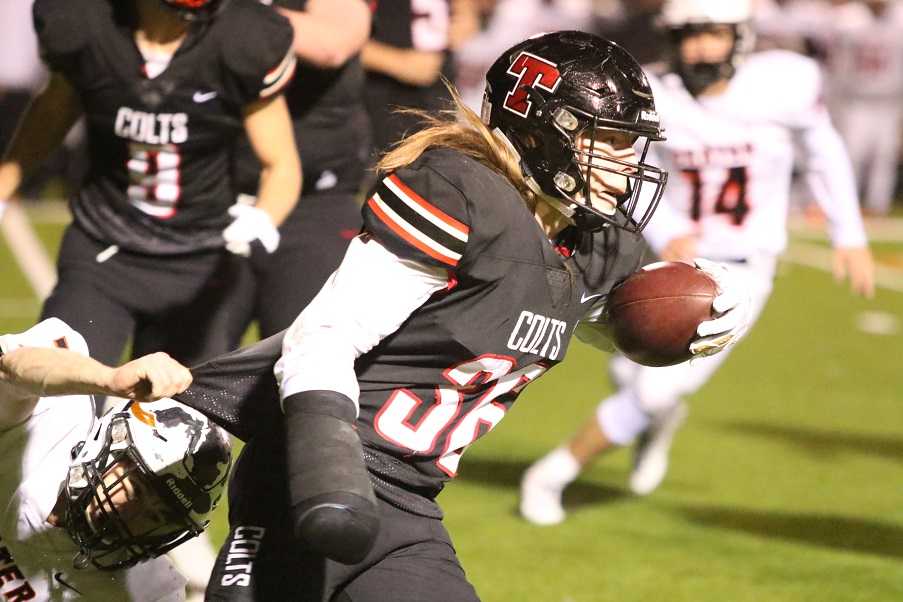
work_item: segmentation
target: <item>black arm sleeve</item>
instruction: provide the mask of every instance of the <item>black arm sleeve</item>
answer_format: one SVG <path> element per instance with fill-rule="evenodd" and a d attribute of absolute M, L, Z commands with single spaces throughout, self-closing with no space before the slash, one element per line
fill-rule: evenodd
<path fill-rule="evenodd" d="M 274 432 L 273 425 L 284 418 L 280 410 L 278 388 L 273 371 L 274 365 L 281 355 L 283 331 L 250 346 L 219 356 L 192 368 L 193 382 L 187 390 L 172 397 L 178 401 L 203 413 L 211 420 L 245 442 L 257 434 Z"/>
<path fill-rule="evenodd" d="M 374 546 L 379 529 L 378 507 L 364 459 L 362 444 L 354 426 L 356 412 L 354 403 L 344 395 L 333 391 L 320 390 L 296 393 L 283 401 L 286 422 L 288 482 L 294 534 L 311 549 L 328 558 L 346 564 L 360 563 Z"/>

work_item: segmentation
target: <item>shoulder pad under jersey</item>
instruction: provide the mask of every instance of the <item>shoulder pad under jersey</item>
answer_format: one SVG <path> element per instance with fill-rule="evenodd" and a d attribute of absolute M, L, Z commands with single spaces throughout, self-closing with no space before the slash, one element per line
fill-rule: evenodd
<path fill-rule="evenodd" d="M 97 13 L 105 8 L 90 0 L 87 7 L 82 3 L 69 0 L 36 0 L 32 8 L 33 21 L 42 58 L 51 70 L 62 72 L 72 72 L 79 55 L 87 45 L 92 30 L 91 21 L 99 16 Z"/>
<path fill-rule="evenodd" d="M 279 93 L 291 79 L 294 73 L 296 58 L 292 47 L 294 32 L 288 20 L 270 7 L 264 5 L 255 0 L 233 0 L 217 15 L 214 27 L 227 71 L 226 75 L 235 87 L 242 104 Z"/>

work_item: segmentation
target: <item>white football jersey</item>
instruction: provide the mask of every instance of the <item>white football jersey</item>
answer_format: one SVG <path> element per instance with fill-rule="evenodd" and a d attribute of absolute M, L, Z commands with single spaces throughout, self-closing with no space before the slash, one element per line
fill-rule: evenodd
<path fill-rule="evenodd" d="M 644 233 L 658 251 L 675 236 L 695 234 L 700 237 L 699 255 L 718 259 L 743 259 L 756 254 L 776 255 L 786 247 L 786 224 L 796 141 L 800 144 L 809 168 L 818 181 L 813 191 L 829 217 L 834 244 L 857 247 L 865 242 L 849 160 L 840 139 L 831 124 L 821 96 L 821 75 L 815 62 L 791 52 L 775 50 L 753 54 L 741 63 L 723 94 L 693 98 L 675 73 L 650 80 L 667 140 L 653 145 L 655 156 L 650 161 L 669 171 L 669 179 L 660 207 Z"/>
<path fill-rule="evenodd" d="M 866 7 L 859 3 L 850 3 L 836 8 L 832 18 L 833 27 L 828 40 L 829 52 L 828 73 L 831 93 L 841 102 L 850 99 L 874 99 L 900 102 L 903 94 L 903 7 L 892 1 L 884 15 L 876 16 Z"/>
<path fill-rule="evenodd" d="M 41 398 L 31 417 L 23 423 L 7 430 L 0 430 L 0 541 L 0 600 L 83 601 L 184 601 L 186 582 L 166 557 L 156 558 L 126 571 L 106 572 L 90 568 L 75 570 L 72 561 L 78 550 L 66 532 L 47 523 L 71 461 L 71 449 L 89 434 L 94 418 L 93 402 L 88 395 Z M 87 353 L 84 340 L 61 321 L 55 320 L 34 327 L 59 329 L 47 341 L 65 340 L 70 349 Z M 8 351 L 15 336 L 6 335 L 2 347 Z"/>

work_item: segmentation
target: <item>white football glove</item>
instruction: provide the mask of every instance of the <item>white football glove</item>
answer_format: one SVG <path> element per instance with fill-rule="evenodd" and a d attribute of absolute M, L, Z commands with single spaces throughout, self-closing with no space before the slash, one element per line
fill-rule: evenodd
<path fill-rule="evenodd" d="M 741 275 L 720 263 L 697 257 L 694 261 L 695 266 L 707 274 L 716 282 L 718 293 L 711 305 L 719 317 L 700 323 L 697 329 L 698 338 L 690 344 L 690 350 L 694 357 L 703 357 L 715 354 L 734 344 L 745 334 L 751 319 L 751 298 L 749 288 Z"/>
<path fill-rule="evenodd" d="M 3 217 L 3 215 L 7 207 L 7 203 L 8 203 L 6 200 L 0 199 L 0 221 L 2 221 Z"/>
<path fill-rule="evenodd" d="M 237 203 L 229 207 L 228 214 L 236 219 L 224 230 L 222 235 L 226 243 L 225 248 L 235 254 L 247 257 L 251 254 L 251 242 L 258 239 L 268 253 L 272 253 L 278 248 L 280 241 L 280 234 L 270 218 L 264 211 L 252 205 Z"/>

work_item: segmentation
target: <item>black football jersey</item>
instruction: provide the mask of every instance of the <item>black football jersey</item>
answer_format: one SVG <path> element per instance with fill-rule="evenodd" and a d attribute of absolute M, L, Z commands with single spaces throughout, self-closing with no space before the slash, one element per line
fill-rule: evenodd
<path fill-rule="evenodd" d="M 277 92 L 290 80 L 294 64 L 292 27 L 282 16 L 253 0 L 231 0 L 212 20 L 193 22 L 187 37 L 162 73 L 151 79 L 145 73 L 145 62 L 133 38 L 131 3 L 112 0 L 36 0 L 33 14 L 43 56 L 50 68 L 64 75 L 77 91 L 87 122 L 91 171 L 71 203 L 76 222 L 95 238 L 137 252 L 160 255 L 194 252 L 223 246 L 221 231 L 230 222 L 226 209 L 236 198 L 229 174 L 231 147 L 243 127 L 243 108 L 253 101 Z"/>
<path fill-rule="evenodd" d="M 449 0 L 378 0 L 374 14 L 371 37 L 375 41 L 399 48 L 446 52 L 441 73 L 449 80 L 453 79 L 451 58 L 447 50 L 448 25 L 450 16 Z M 371 122 L 374 149 L 378 152 L 383 151 L 402 138 L 405 133 L 417 127 L 418 121 L 415 117 L 395 112 L 396 107 L 408 107 L 430 110 L 447 108 L 450 97 L 444 85 L 440 80 L 429 86 L 410 86 L 381 73 L 368 71 L 366 75 L 366 103 Z"/>
<path fill-rule="evenodd" d="M 360 390 L 359 432 L 380 492 L 394 502 L 416 510 L 409 491 L 431 500 L 457 471 L 462 453 L 471 443 L 494 427 L 503 417 L 521 390 L 564 358 L 576 324 L 614 285 L 639 268 L 644 249 L 641 238 L 612 227 L 593 234 L 567 228 L 555 242 L 548 239 L 516 190 L 503 177 L 473 159 L 451 150 L 430 150 L 410 166 L 382 178 L 362 209 L 367 232 L 398 256 L 449 270 L 449 286 L 414 312 L 402 327 L 355 363 Z"/>
<path fill-rule="evenodd" d="M 292 117 L 295 138 L 302 164 L 304 189 L 302 195 L 324 190 L 334 192 L 359 193 L 364 172 L 364 163 L 369 131 L 368 119 L 363 101 L 364 89 L 364 71 L 357 55 L 338 68 L 326 69 L 299 62 L 295 77 L 284 91 Z M 256 193 L 260 166 L 244 136 L 235 152 L 235 172 L 239 189 L 248 194 Z M 272 5 L 292 10 L 305 10 L 308 0 L 273 0 Z"/>

